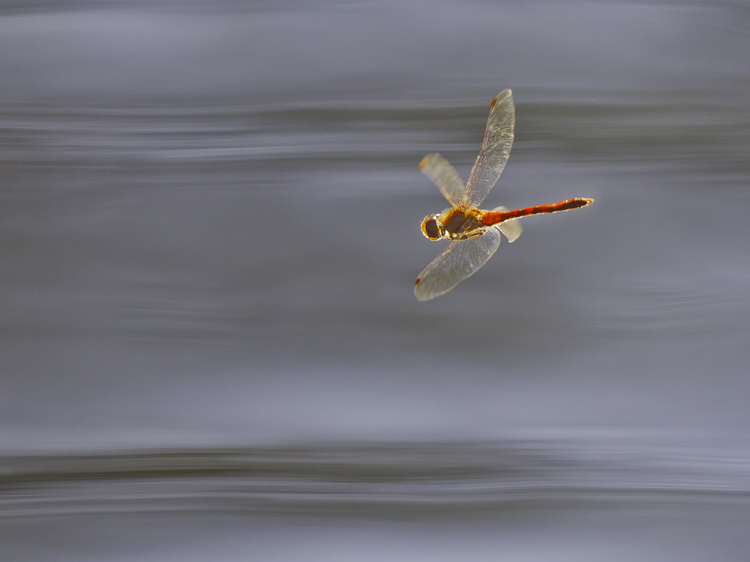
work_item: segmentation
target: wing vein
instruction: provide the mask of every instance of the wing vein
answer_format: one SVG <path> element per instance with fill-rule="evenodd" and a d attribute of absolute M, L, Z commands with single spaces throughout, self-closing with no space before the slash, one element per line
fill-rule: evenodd
<path fill-rule="evenodd" d="M 493 101 L 489 115 L 481 149 L 469 177 L 462 203 L 464 207 L 477 207 L 481 204 L 498 180 L 507 162 L 514 139 L 515 109 L 511 90 L 507 89 L 499 93 Z"/>
<path fill-rule="evenodd" d="M 449 291 L 459 283 L 472 275 L 486 263 L 499 247 L 501 240 L 500 230 L 493 227 L 488 227 L 482 236 L 465 240 L 454 240 L 422 271 L 415 284 L 415 295 L 418 300 L 423 301 L 432 299 Z"/>

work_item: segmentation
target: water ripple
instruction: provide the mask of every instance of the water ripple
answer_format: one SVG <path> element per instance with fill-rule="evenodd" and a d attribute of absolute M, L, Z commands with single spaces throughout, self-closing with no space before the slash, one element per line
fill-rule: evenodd
<path fill-rule="evenodd" d="M 285 447 L 248 447 L 164 449 L 107 452 L 6 455 L 0 460 L 0 517 L 86 513 L 149 512 L 195 512 L 305 514 L 401 514 L 419 512 L 491 511 L 523 506 L 590 506 L 615 504 L 746 503 L 750 500 L 750 452 L 699 445 L 676 445 L 587 439 L 571 441 L 527 440 L 472 444 L 374 444 Z"/>

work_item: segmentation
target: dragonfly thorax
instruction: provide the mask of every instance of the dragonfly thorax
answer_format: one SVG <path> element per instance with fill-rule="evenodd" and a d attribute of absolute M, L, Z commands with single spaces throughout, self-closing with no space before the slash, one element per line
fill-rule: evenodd
<path fill-rule="evenodd" d="M 429 216 L 425 218 L 422 224 L 422 230 L 425 236 L 431 240 L 447 239 L 451 240 L 460 239 L 467 239 L 481 234 L 485 227 L 479 217 L 479 212 L 475 209 L 470 209 L 466 210 L 456 207 L 446 210 L 441 213 Z"/>
<path fill-rule="evenodd" d="M 443 237 L 453 239 L 470 237 L 470 233 L 482 227 L 482 222 L 477 217 L 476 209 L 462 209 L 455 207 L 442 216 L 442 223 Z"/>

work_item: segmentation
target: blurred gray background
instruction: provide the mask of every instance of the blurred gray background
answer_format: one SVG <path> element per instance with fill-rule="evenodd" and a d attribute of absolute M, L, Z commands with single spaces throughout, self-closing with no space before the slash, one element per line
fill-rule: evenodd
<path fill-rule="evenodd" d="M 649 1 L 257 1 L 2 0 L 0 4 L 0 549 L 0 560 L 743 560 L 750 556 L 750 407 L 750 251 L 750 6 L 743 2 Z M 492 97 L 512 87 L 517 105 L 516 140 L 507 168 L 485 205 L 516 208 L 585 195 L 597 201 L 582 211 L 524 219 L 521 239 L 503 246 L 481 271 L 442 298 L 419 304 L 411 293 L 415 277 L 445 246 L 423 238 L 418 224 L 446 203 L 416 166 L 427 152 L 442 152 L 465 179 L 476 157 Z"/>

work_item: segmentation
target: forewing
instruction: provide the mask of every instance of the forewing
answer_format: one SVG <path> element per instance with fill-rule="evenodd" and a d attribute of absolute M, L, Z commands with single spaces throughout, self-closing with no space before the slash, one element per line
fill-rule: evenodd
<path fill-rule="evenodd" d="M 478 207 L 492 189 L 499 178 L 507 162 L 514 139 L 515 109 L 511 89 L 505 89 L 493 100 L 481 149 L 470 175 L 463 200 L 463 206 L 468 207 Z"/>
<path fill-rule="evenodd" d="M 417 279 L 414 290 L 416 298 L 421 301 L 425 301 L 441 295 L 449 291 L 459 283 L 473 274 L 484 265 L 499 247 L 501 240 L 500 230 L 490 226 L 482 236 L 465 240 L 452 241 L 445 250 L 424 269 Z"/>
<path fill-rule="evenodd" d="M 452 206 L 459 206 L 462 202 L 464 195 L 465 187 L 463 182 L 454 168 L 447 160 L 437 153 L 433 153 L 424 157 L 419 166 L 421 171 L 436 185 Z"/>

